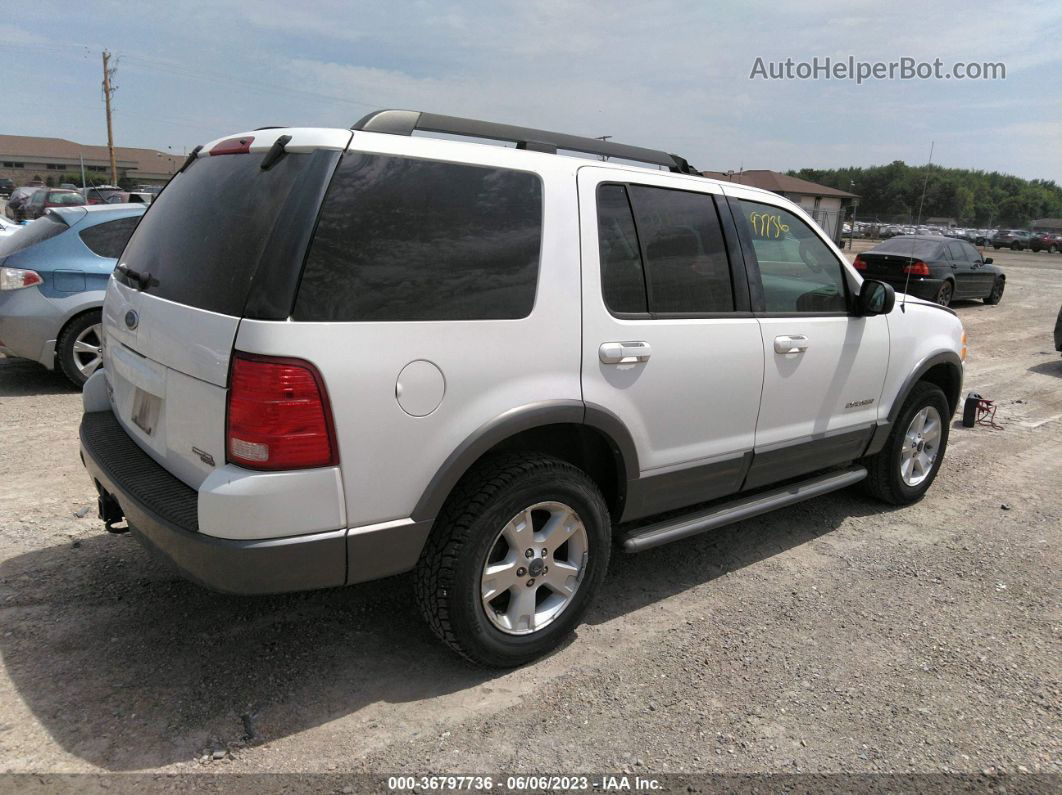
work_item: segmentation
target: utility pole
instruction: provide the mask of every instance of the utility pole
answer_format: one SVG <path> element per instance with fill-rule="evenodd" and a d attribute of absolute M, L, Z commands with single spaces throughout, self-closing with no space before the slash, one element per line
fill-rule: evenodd
<path fill-rule="evenodd" d="M 113 137 L 111 98 L 116 87 L 112 86 L 112 78 L 118 69 L 109 66 L 111 55 L 108 51 L 104 50 L 102 54 L 103 72 L 103 81 L 102 85 L 106 111 L 107 134 L 111 173 L 111 184 L 117 186 L 118 178 Z"/>

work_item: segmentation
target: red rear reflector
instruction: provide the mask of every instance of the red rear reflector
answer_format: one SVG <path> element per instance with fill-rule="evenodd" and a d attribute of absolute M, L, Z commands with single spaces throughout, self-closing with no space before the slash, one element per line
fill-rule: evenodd
<path fill-rule="evenodd" d="M 929 267 L 923 261 L 917 261 L 913 263 L 905 266 L 904 265 L 903 272 L 908 274 L 922 276 L 929 276 L 930 272 Z"/>
<path fill-rule="evenodd" d="M 244 137 L 227 139 L 217 144 L 210 150 L 209 155 L 215 155 L 249 153 L 251 145 L 254 139 L 253 135 Z"/>
<path fill-rule="evenodd" d="M 250 469 L 283 470 L 331 466 L 339 462 L 330 406 L 321 375 L 311 363 L 296 359 L 266 357 L 236 352 L 232 363 L 227 418 L 227 461 Z"/>
<path fill-rule="evenodd" d="M 854 267 L 859 270 L 867 270 L 867 263 L 862 259 L 860 255 L 857 255 L 853 263 Z"/>

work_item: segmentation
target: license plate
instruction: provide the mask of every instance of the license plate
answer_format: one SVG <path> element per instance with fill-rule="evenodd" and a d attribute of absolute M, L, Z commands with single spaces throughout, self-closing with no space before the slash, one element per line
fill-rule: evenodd
<path fill-rule="evenodd" d="M 137 388 L 134 394 L 131 420 L 150 437 L 157 424 L 161 402 L 160 398 L 141 389 Z"/>

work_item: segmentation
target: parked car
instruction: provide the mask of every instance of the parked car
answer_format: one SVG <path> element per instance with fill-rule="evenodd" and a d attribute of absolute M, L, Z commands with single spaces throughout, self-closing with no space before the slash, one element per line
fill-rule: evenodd
<path fill-rule="evenodd" d="M 406 111 L 380 111 L 347 129 L 265 129 L 206 144 L 168 184 L 133 234 L 109 283 L 103 313 L 105 366 L 85 384 L 81 440 L 83 460 L 100 496 L 100 517 L 116 533 L 128 528 L 194 580 L 222 591 L 260 593 L 344 585 L 415 569 L 413 594 L 438 637 L 471 660 L 494 666 L 519 665 L 554 648 L 578 623 L 605 575 L 614 537 L 628 552 L 653 547 L 858 482 L 887 503 L 908 504 L 921 498 L 939 471 L 963 381 L 964 332 L 956 314 L 911 296 L 902 314 L 889 284 L 861 277 L 808 214 L 776 193 L 704 178 L 675 155 L 598 140 Z M 517 148 L 410 135 L 414 130 L 517 142 Z M 553 154 L 555 147 L 610 157 L 606 162 Z"/>
<path fill-rule="evenodd" d="M 120 188 L 113 186 L 98 186 L 94 187 L 90 187 L 80 190 L 89 205 L 102 204 L 106 204 L 112 196 L 124 193 Z"/>
<path fill-rule="evenodd" d="M 980 252 L 966 241 L 932 236 L 902 236 L 889 239 L 858 255 L 853 266 L 866 277 L 885 281 L 899 291 L 933 301 L 946 307 L 955 299 L 983 299 L 986 304 L 999 304 L 1005 288 L 1005 276 L 1002 270 L 993 264 L 992 258 L 983 258 Z"/>
<path fill-rule="evenodd" d="M 1056 321 L 1054 329 L 1054 342 L 1056 351 L 1062 351 L 1062 308 L 1060 308 Z"/>
<path fill-rule="evenodd" d="M 71 381 L 80 386 L 100 365 L 100 313 L 106 284 L 117 258 L 144 211 L 143 204 L 99 207 L 75 206 L 48 210 L 41 218 L 19 228 L 15 234 L 0 239 L 0 353 L 35 360 L 52 370 L 58 365 Z"/>
<path fill-rule="evenodd" d="M 16 188 L 15 183 L 9 178 L 0 178 L 0 197 L 8 198 Z"/>
<path fill-rule="evenodd" d="M 991 245 L 997 250 L 1004 248 L 1008 248 L 1019 251 L 1029 247 L 1031 243 L 1031 233 L 1025 230 L 999 230 L 993 236 L 991 240 Z"/>
<path fill-rule="evenodd" d="M 76 190 L 74 191 L 80 190 L 76 184 L 63 182 L 58 186 L 63 189 Z"/>
<path fill-rule="evenodd" d="M 50 208 L 78 206 L 86 204 L 85 200 L 78 191 L 52 188 L 39 188 L 21 207 L 21 214 L 25 220 L 33 220 L 40 217 Z"/>
<path fill-rule="evenodd" d="M 1062 251 L 1062 234 L 1043 232 L 1031 234 L 1029 245 L 1030 249 L 1035 252 L 1044 251 L 1051 253 Z"/>
<path fill-rule="evenodd" d="M 7 200 L 5 211 L 6 216 L 16 222 L 22 222 L 25 218 L 23 211 L 23 205 L 39 188 L 35 186 L 23 186 L 16 189 Z"/>
<path fill-rule="evenodd" d="M 150 204 L 154 197 L 152 193 L 136 192 L 118 191 L 109 194 L 106 199 L 105 204 L 133 203 Z"/>

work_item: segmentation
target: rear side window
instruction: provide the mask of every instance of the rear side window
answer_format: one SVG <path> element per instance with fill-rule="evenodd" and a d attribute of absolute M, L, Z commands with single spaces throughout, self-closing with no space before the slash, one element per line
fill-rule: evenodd
<path fill-rule="evenodd" d="M 11 235 L 0 239 L 0 258 L 6 257 L 49 239 L 57 236 L 69 228 L 66 222 L 57 214 L 50 212 L 27 225 L 20 228 Z"/>
<path fill-rule="evenodd" d="M 614 314 L 637 313 L 648 313 L 646 289 L 638 238 L 626 188 L 622 185 L 601 184 L 597 192 L 598 235 L 603 299 L 608 309 Z"/>
<path fill-rule="evenodd" d="M 728 260 L 718 215 L 712 195 L 669 189 L 632 185 L 630 191 L 647 277 L 650 312 L 662 314 L 708 314 L 734 311 L 734 301 Z"/>
<path fill-rule="evenodd" d="M 512 170 L 381 155 L 347 153 L 337 169 L 321 210 L 317 231 L 308 256 L 293 315 L 299 321 L 418 321 L 516 319 L 530 315 L 535 300 L 542 229 L 542 185 L 538 175 Z"/>
<path fill-rule="evenodd" d="M 80 238 L 93 253 L 101 257 L 116 259 L 121 255 L 141 216 L 132 216 L 101 223 L 83 230 L 79 232 Z"/>

